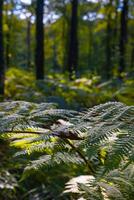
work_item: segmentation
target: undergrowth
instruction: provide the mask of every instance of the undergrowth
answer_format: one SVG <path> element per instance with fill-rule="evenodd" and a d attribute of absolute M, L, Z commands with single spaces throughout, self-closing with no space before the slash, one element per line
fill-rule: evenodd
<path fill-rule="evenodd" d="M 81 78 L 74 80 L 76 81 L 69 82 L 66 76 L 61 74 L 49 75 L 42 81 L 35 82 L 33 72 L 28 72 L 24 70 L 17 68 L 11 68 L 7 71 L 6 80 L 6 89 L 5 93 L 6 99 L 19 100 L 23 100 L 35 102 L 57 102 L 60 107 L 65 108 L 79 109 L 80 108 L 91 107 L 95 105 L 109 101 L 114 101 L 116 100 L 124 103 L 128 105 L 133 105 L 134 83 L 133 79 L 128 77 L 124 78 L 122 83 L 115 78 L 108 81 L 103 81 L 100 77 L 93 75 L 86 78 Z"/>

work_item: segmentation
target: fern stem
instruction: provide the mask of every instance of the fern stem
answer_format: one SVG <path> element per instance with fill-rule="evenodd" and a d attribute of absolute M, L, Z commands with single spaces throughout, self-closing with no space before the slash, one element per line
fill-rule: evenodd
<path fill-rule="evenodd" d="M 25 133 L 30 134 L 40 134 L 38 135 L 43 134 L 44 134 L 44 132 L 40 132 L 36 131 L 38 132 L 34 131 L 18 131 L 10 130 L 8 131 L 9 130 L 0 132 L 1 133 L 17 133 L 15 134 L 19 133 L 18 134 L 20 133 L 27 134 Z"/>
<path fill-rule="evenodd" d="M 94 175 L 95 173 L 95 172 L 92 165 L 85 157 L 80 150 L 73 145 L 68 139 L 64 139 L 65 142 L 72 147 L 73 150 L 74 148 L 75 152 L 77 152 L 78 155 L 82 158 L 86 165 L 89 169 L 91 174 Z"/>
<path fill-rule="evenodd" d="M 66 139 L 67 137 L 67 139 L 76 140 L 83 140 L 83 138 L 81 138 L 75 135 L 72 135 L 70 136 L 63 133 L 57 132 L 53 132 L 54 131 L 50 129 L 47 131 L 52 131 L 51 133 L 47 132 L 46 133 L 39 131 L 20 131 L 22 130 L 18 131 L 17 130 L 15 131 L 13 130 L 9 130 L 0 132 L 1 134 L 8 133 L 13 133 L 18 134 L 16 133 L 20 134 L 18 133 L 27 134 L 32 134 L 43 135 L 44 134 L 49 136 L 58 137 L 62 139 Z"/>

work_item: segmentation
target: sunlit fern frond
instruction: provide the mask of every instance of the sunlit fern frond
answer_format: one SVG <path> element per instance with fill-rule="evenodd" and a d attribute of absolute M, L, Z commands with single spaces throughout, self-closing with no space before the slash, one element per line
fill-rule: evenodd
<path fill-rule="evenodd" d="M 23 154 L 37 152 L 48 154 L 49 158 L 56 158 L 52 154 L 57 156 L 65 153 L 67 157 L 70 153 L 70 149 L 72 149 L 72 156 L 76 153 L 78 157 L 84 161 L 89 167 L 93 174 L 94 166 L 96 170 L 96 165 L 101 166 L 105 166 L 106 170 L 109 170 L 118 167 L 123 159 L 125 160 L 126 164 L 133 161 L 134 137 L 133 131 L 134 131 L 134 106 L 127 106 L 121 103 L 115 102 L 111 102 L 97 106 L 80 113 L 75 111 L 60 109 L 55 109 L 55 105 L 51 104 L 39 104 L 24 102 L 20 102 L 6 102 L 0 104 L 0 125 L 1 127 L 0 132 L 3 137 L 8 135 L 14 146 L 21 147 L 21 152 L 16 154 L 24 155 Z M 40 162 L 45 164 L 43 160 L 40 159 L 36 162 Z M 97 160 L 97 165 L 95 160 L 95 159 Z M 76 165 L 75 159 L 74 162 Z M 50 159 L 51 163 L 52 159 Z"/>
<path fill-rule="evenodd" d="M 105 164 L 109 165 L 109 167 L 115 167 L 115 164 L 119 164 L 121 160 L 126 158 L 133 154 L 134 142 L 134 107 L 132 106 L 130 107 L 120 103 L 106 103 L 106 104 L 98 106 L 91 109 L 85 114 L 83 116 L 80 121 L 77 127 L 77 123 L 74 129 L 78 130 L 80 126 L 82 131 L 82 127 L 87 133 L 87 134 L 86 138 L 82 141 L 82 147 L 86 149 L 88 154 L 90 154 L 93 149 L 95 153 L 95 148 L 99 150 L 100 149 L 104 149 L 108 153 L 105 159 Z"/>
<path fill-rule="evenodd" d="M 73 193 L 80 197 L 84 199 L 95 200 L 102 200 L 100 199 L 107 200 L 133 200 L 134 190 L 133 186 L 134 182 L 134 165 L 130 164 L 125 170 L 115 169 L 117 170 L 112 170 L 108 173 L 102 175 L 101 177 L 85 175 L 73 178 L 66 183 L 65 188 L 63 194 L 69 194 Z"/>

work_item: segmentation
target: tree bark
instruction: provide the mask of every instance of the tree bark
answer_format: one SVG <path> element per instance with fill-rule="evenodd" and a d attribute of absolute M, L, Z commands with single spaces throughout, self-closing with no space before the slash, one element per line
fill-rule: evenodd
<path fill-rule="evenodd" d="M 120 29 L 120 40 L 119 49 L 120 53 L 119 64 L 119 77 L 123 71 L 124 73 L 124 71 L 126 67 L 126 61 L 125 57 L 126 51 L 127 35 L 127 28 L 128 12 L 128 1 L 130 0 L 123 0 L 123 5 L 121 14 Z"/>
<path fill-rule="evenodd" d="M 114 65 L 118 65 L 118 49 L 119 51 L 118 46 L 119 48 L 118 41 L 118 22 L 119 14 L 118 10 L 119 4 L 119 0 L 116 0 L 115 2 L 115 6 L 114 10 L 115 14 L 114 22 L 113 35 L 113 42 L 112 46 L 113 58 L 113 63 Z"/>
<path fill-rule="evenodd" d="M 27 68 L 30 69 L 31 67 L 31 18 L 30 16 L 27 20 Z"/>
<path fill-rule="evenodd" d="M 41 80 L 44 79 L 44 26 L 43 21 L 44 5 L 44 0 L 37 0 L 36 7 L 36 41 L 35 58 L 36 74 L 36 78 L 37 80 Z"/>
<path fill-rule="evenodd" d="M 62 0 L 63 11 L 62 16 L 62 36 L 61 34 L 62 42 L 62 47 L 63 51 L 62 56 L 62 68 L 63 74 L 67 69 L 67 52 L 68 54 L 67 48 L 68 50 L 67 40 L 68 24 L 67 12 L 65 0 Z"/>
<path fill-rule="evenodd" d="M 107 80 L 108 79 L 111 77 L 112 69 L 112 36 L 113 32 L 111 24 L 111 13 L 112 15 L 111 11 L 112 3 L 113 0 L 109 0 L 109 2 L 107 6 L 107 20 L 106 35 L 106 60 L 104 76 Z"/>
<path fill-rule="evenodd" d="M 130 62 L 131 71 L 134 72 L 134 44 L 133 42 L 133 46 L 131 54 L 131 64 Z"/>
<path fill-rule="evenodd" d="M 6 65 L 5 63 L 6 69 L 9 67 L 9 53 L 10 39 L 10 34 L 9 29 L 10 31 L 9 23 L 10 25 L 9 21 L 8 12 L 8 1 L 6 0 L 6 10 L 5 8 L 6 16 L 6 23 L 8 27 L 8 30 L 6 34 L 5 37 L 6 35 L 5 39 L 6 37 L 6 41 L 5 44 L 6 42 L 5 49 L 5 61 Z"/>
<path fill-rule="evenodd" d="M 8 0 L 6 2 L 7 7 L 6 5 L 6 22 L 8 26 L 8 30 L 6 34 L 5 35 L 6 40 L 5 45 L 5 66 L 7 70 L 10 66 L 11 57 L 10 52 L 11 48 L 10 45 L 11 41 L 12 29 L 13 24 L 12 20 L 14 13 L 14 8 L 11 8 L 11 13 L 9 16 L 8 12 L 9 10 L 8 5 L 11 4 L 11 7 L 14 7 L 14 3 L 13 0 L 9 1 L 11 2 L 9 4 Z"/>
<path fill-rule="evenodd" d="M 93 44 L 93 34 L 92 27 L 92 23 L 89 18 L 88 33 L 89 31 L 89 40 L 88 44 L 89 42 L 88 47 L 88 57 L 87 62 L 89 70 L 92 70 L 91 64 L 92 62 L 92 58 Z"/>
<path fill-rule="evenodd" d="M 3 28 L 2 24 L 3 18 L 3 2 L 5 1 L 1 0 L 0 3 L 0 95 L 2 95 L 3 97 L 4 93 L 4 88 L 5 72 L 4 57 L 4 52 L 3 37 Z"/>
<path fill-rule="evenodd" d="M 68 66 L 69 76 L 70 80 L 74 79 L 76 76 L 78 65 L 78 29 L 77 31 L 78 27 L 78 0 L 72 0 L 71 2 L 72 8 L 71 19 L 70 32 L 69 37 L 70 37 L 69 41 L 69 45 L 68 62 Z"/>

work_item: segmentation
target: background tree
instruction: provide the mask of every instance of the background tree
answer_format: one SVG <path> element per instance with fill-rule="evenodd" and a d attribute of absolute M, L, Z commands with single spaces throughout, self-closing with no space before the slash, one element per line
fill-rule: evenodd
<path fill-rule="evenodd" d="M 30 68 L 31 68 L 31 15 L 27 17 L 27 35 L 26 39 L 27 43 L 27 67 Z"/>
<path fill-rule="evenodd" d="M 10 59 L 11 53 L 11 44 L 13 28 L 13 22 L 14 10 L 15 4 L 14 0 L 6 0 L 4 5 L 5 13 L 5 24 L 7 28 L 6 32 L 5 33 L 5 65 L 7 69 L 10 67 L 11 57 Z"/>
<path fill-rule="evenodd" d="M 30 69 L 32 65 L 32 40 L 31 42 L 32 38 L 32 33 L 31 35 L 32 29 L 32 17 L 35 16 L 35 2 L 33 2 L 35 1 L 31 2 L 28 4 L 22 2 L 22 6 L 23 12 L 25 16 L 26 26 L 26 43 L 27 49 L 26 53 L 27 61 L 26 65 L 27 63 L 27 68 Z"/>
<path fill-rule="evenodd" d="M 105 72 L 105 78 L 109 79 L 111 76 L 113 63 L 112 62 L 112 44 L 113 36 L 112 21 L 112 6 L 113 0 L 109 0 L 107 5 L 106 8 L 107 19 L 106 32 L 106 60 L 104 74 Z"/>
<path fill-rule="evenodd" d="M 43 22 L 44 10 L 44 0 L 40 0 L 40 1 L 37 0 L 36 3 L 36 41 L 35 58 L 36 74 L 36 78 L 37 80 L 44 79 L 44 26 Z"/>
<path fill-rule="evenodd" d="M 4 95 L 4 87 L 5 73 L 4 58 L 4 53 L 3 38 L 3 22 L 2 24 L 3 20 L 3 5 L 4 1 L 2 0 L 0 2 L 0 95 Z"/>
<path fill-rule="evenodd" d="M 31 1 L 31 5 L 28 1 L 18 0 L 6 0 L 4 5 L 4 28 L 5 58 L 6 66 L 14 66 L 28 69 L 31 66 L 36 65 L 36 79 L 38 74 L 42 79 L 44 68 L 47 75 L 52 72 L 63 73 L 68 70 L 71 78 L 77 72 L 81 76 L 87 72 L 90 74 L 96 73 L 101 77 L 105 74 L 105 78 L 110 79 L 112 76 L 112 71 L 116 75 L 119 70 L 119 62 L 122 49 L 121 40 L 121 34 L 120 25 L 123 9 L 123 1 L 115 0 L 99 1 L 79 0 L 81 1 L 59 0 L 58 2 L 54 0 L 45 1 L 44 18 L 44 25 L 42 24 L 43 35 L 37 26 L 36 14 L 37 2 L 36 0 Z M 130 71 L 133 61 L 133 53 L 132 48 L 133 44 L 132 27 L 134 23 L 133 16 L 133 1 L 129 0 L 128 5 L 128 15 L 127 19 L 128 33 L 127 48 L 125 43 L 126 52 L 125 55 L 126 71 Z M 46 50 L 44 53 L 43 42 Z M 41 64 L 45 62 L 47 67 Z M 45 26 L 45 38 L 44 35 L 44 28 Z M 75 1 L 76 6 L 73 6 Z M 36 41 L 35 38 L 35 33 L 36 35 Z"/>
<path fill-rule="evenodd" d="M 69 38 L 70 36 L 69 42 L 69 46 L 68 61 L 68 65 L 69 77 L 71 81 L 74 78 L 72 77 L 77 75 L 76 74 L 78 66 L 78 0 L 72 0 L 71 3 L 72 8 L 71 13 L 70 30 Z"/>
<path fill-rule="evenodd" d="M 120 52 L 119 63 L 119 73 L 120 75 L 123 71 L 124 73 L 124 71 L 126 67 L 126 49 L 128 30 L 127 28 L 128 24 L 128 4 L 129 0 L 123 0 L 122 10 L 121 12 L 120 27 L 120 41 L 119 48 Z"/>

